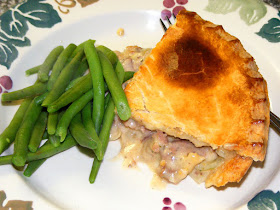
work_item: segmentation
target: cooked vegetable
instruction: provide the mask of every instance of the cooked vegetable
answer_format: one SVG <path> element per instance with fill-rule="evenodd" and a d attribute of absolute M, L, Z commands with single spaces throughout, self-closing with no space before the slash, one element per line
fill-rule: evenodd
<path fill-rule="evenodd" d="M 83 81 L 85 76 L 81 76 L 81 77 L 76 78 L 72 80 L 66 88 L 65 91 L 66 92 L 73 87 L 75 87 L 75 85 L 80 83 L 81 79 Z M 92 88 L 91 81 L 90 79 L 90 85 L 89 83 L 90 88 L 88 90 Z M 88 77 L 90 77 L 89 74 Z M 64 93 L 63 94 L 64 96 Z"/>
<path fill-rule="evenodd" d="M 117 76 L 119 80 L 120 81 L 124 81 L 125 73 L 124 69 L 120 61 L 118 60 L 116 63 L 115 71 Z"/>
<path fill-rule="evenodd" d="M 53 66 L 48 82 L 48 83 L 47 87 L 49 92 L 53 87 L 54 84 L 58 77 L 60 73 L 67 63 L 68 60 L 71 55 L 76 48 L 76 45 L 74 44 L 69 44 L 62 52 L 58 57 L 54 65 Z"/>
<path fill-rule="evenodd" d="M 64 142 L 57 147 L 55 147 L 51 144 L 48 144 L 41 147 L 37 152 L 33 153 L 30 152 L 28 153 L 27 154 L 26 162 L 30 162 L 35 160 L 39 160 L 41 159 L 50 157 L 64 151 L 69 149 L 74 146 L 78 144 L 70 134 L 68 134 Z M 6 156 L 0 156 L 0 165 L 2 165 L 11 164 L 12 162 L 13 155 L 8 155 Z"/>
<path fill-rule="evenodd" d="M 57 147 L 61 144 L 59 136 L 53 135 L 49 135 L 49 140 L 51 144 L 55 147 Z"/>
<path fill-rule="evenodd" d="M 102 160 L 98 160 L 97 158 L 94 158 L 94 162 L 93 162 L 89 178 L 89 181 L 91 184 L 95 182 L 96 178 L 102 162 Z M 1 164 L 1 160 L 0 162 Z"/>
<path fill-rule="evenodd" d="M 85 42 L 91 42 L 93 45 L 95 42 L 95 40 L 90 40 L 92 39 L 85 41 L 78 45 L 77 47 L 72 54 L 69 59 L 71 60 L 72 59 L 76 56 L 79 51 L 84 50 L 84 46 Z"/>
<path fill-rule="evenodd" d="M 55 133 L 53 135 L 49 135 L 49 138 L 48 138 L 50 142 L 54 147 L 58 147 L 59 146 L 61 142 L 60 141 L 60 137 L 55 135 Z M 60 111 L 55 113 L 59 113 L 57 115 L 57 122 L 58 124 L 58 122 L 61 118 L 65 112 L 64 110 Z M 50 116 L 52 113 L 49 113 Z M 57 128 L 57 124 L 56 125 L 55 127 Z M 55 130 L 54 132 L 56 132 L 56 128 Z"/>
<path fill-rule="evenodd" d="M 86 129 L 86 130 L 92 135 L 90 136 L 95 135 L 96 131 L 95 132 L 94 125 L 92 119 L 92 109 L 91 102 L 88 102 L 84 108 L 82 110 L 82 120 L 84 125 Z"/>
<path fill-rule="evenodd" d="M 37 82 L 35 84 L 22 89 L 7 93 L 3 93 L 1 98 L 3 102 L 6 101 L 13 101 L 23 99 L 30 97 L 34 97 L 42 94 L 46 92 L 47 88 L 47 83 Z"/>
<path fill-rule="evenodd" d="M 77 145 L 90 149 L 95 157 L 89 179 L 91 184 L 94 182 L 107 147 L 111 128 L 114 119 L 115 111 L 115 103 L 119 115 L 121 119 L 127 119 L 130 115 L 130 111 L 122 87 L 122 82 L 131 78 L 134 72 L 125 72 L 116 54 L 108 48 L 104 46 L 95 47 L 95 40 L 88 40 L 76 46 L 75 44 L 69 44 L 65 49 L 61 46 L 54 48 L 47 57 L 42 65 L 37 66 L 26 71 L 26 75 L 38 73 L 38 78 L 34 85 L 12 92 L 2 94 L 2 101 L 10 101 L 24 99 L 14 117 L 9 125 L 0 136 L 0 154 L 4 151 L 14 142 L 14 154 L 0 157 L 0 165 L 7 164 L 12 164 L 20 167 L 28 163 L 24 173 L 25 176 L 29 177 L 45 162 L 47 158 Z M 48 139 L 43 146 L 39 147 L 43 139 Z"/>
<path fill-rule="evenodd" d="M 42 111 L 37 119 L 32 132 L 30 140 L 28 145 L 29 151 L 34 152 L 36 152 L 38 148 L 40 145 L 44 132 L 46 129 L 47 120 L 48 116 L 48 113 L 44 111 Z"/>
<path fill-rule="evenodd" d="M 81 97 L 72 103 L 65 112 L 61 118 L 58 123 L 56 132 L 56 136 L 60 136 L 60 141 L 62 142 L 65 138 L 66 137 L 68 128 L 74 116 L 83 109 L 86 104 L 93 98 L 93 92 L 94 91 L 90 90 Z"/>
<path fill-rule="evenodd" d="M 106 108 L 104 119 L 103 126 L 99 136 L 101 141 L 102 146 L 101 148 L 102 158 L 94 158 L 93 164 L 91 170 L 89 178 L 89 182 L 92 183 L 94 183 L 100 167 L 102 162 L 102 160 L 106 151 L 109 139 L 110 131 L 114 118 L 114 110 L 115 106 L 110 94 L 109 93 L 106 97 L 108 101 L 108 105 L 107 103 Z M 123 74 L 122 70 L 125 71 L 121 68 L 120 67 L 116 75 L 120 83 L 122 83 L 124 78 L 123 79 Z"/>
<path fill-rule="evenodd" d="M 29 106 L 32 100 L 33 99 L 29 98 L 23 101 L 15 114 L 13 118 L 8 126 L 3 132 L 0 136 L 0 155 L 4 151 L 14 142 L 16 135 L 17 132 L 21 124 L 24 117 L 25 113 Z"/>
<path fill-rule="evenodd" d="M 41 105 L 43 101 L 44 101 L 48 94 L 48 92 L 46 92 L 40 95 L 35 98 L 35 102 L 37 105 Z"/>
<path fill-rule="evenodd" d="M 110 132 L 114 118 L 115 114 L 114 110 L 115 106 L 113 101 L 111 98 L 106 109 L 104 117 L 103 124 L 99 137 L 102 144 L 102 149 L 101 154 L 102 152 L 102 157 L 99 159 L 102 160 L 104 155 L 107 148 L 108 143 L 109 139 Z"/>
<path fill-rule="evenodd" d="M 45 130 L 42 138 L 43 140 L 48 138 L 49 136 L 47 132 L 47 130 Z"/>
<path fill-rule="evenodd" d="M 96 48 L 104 54 L 110 61 L 113 66 L 115 66 L 116 62 L 117 64 L 118 58 L 115 52 L 114 52 L 105 46 L 101 45 L 97 46 Z"/>
<path fill-rule="evenodd" d="M 131 71 L 126 71 L 124 75 L 123 83 L 124 82 L 125 82 L 133 77 L 133 76 L 135 72 Z"/>
<path fill-rule="evenodd" d="M 21 125 L 18 130 L 16 135 L 14 149 L 14 153 L 12 159 L 13 164 L 16 166 L 24 166 L 27 158 L 28 148 L 28 146 L 33 129 L 34 126 L 41 112 L 42 108 L 42 106 L 36 104 L 34 100 L 35 99 L 33 99 L 28 108 L 25 114 L 22 122 Z"/>
<path fill-rule="evenodd" d="M 68 65 L 65 66 L 59 75 L 53 86 L 52 90 L 49 93 L 44 101 L 43 100 L 42 106 L 46 106 L 50 105 L 50 104 L 61 96 L 65 90 L 65 89 L 69 83 L 73 75 L 73 73 L 79 65 L 84 53 L 83 52 L 82 50 L 77 53 L 77 54 L 71 61 Z"/>
<path fill-rule="evenodd" d="M 49 135 L 51 135 L 55 134 L 57 126 L 58 120 L 58 112 L 52 112 L 54 113 L 49 113 L 48 119 L 47 122 L 47 131 Z"/>
<path fill-rule="evenodd" d="M 82 76 L 83 76 L 88 69 L 89 68 L 88 63 L 86 58 L 83 58 L 78 68 L 74 73 L 72 80 L 73 78 L 73 80 Z"/>
<path fill-rule="evenodd" d="M 49 54 L 42 65 L 41 66 L 38 72 L 38 80 L 42 82 L 44 82 L 48 81 L 49 75 L 50 70 L 54 67 L 53 66 L 61 52 L 65 49 L 64 48 L 63 46 L 57 46 L 59 47 L 55 47 Z"/>
<path fill-rule="evenodd" d="M 62 94 L 59 98 L 48 106 L 48 112 L 52 113 L 57 111 L 61 108 L 69 104 L 79 98 L 85 93 L 92 89 L 92 84 L 91 75 L 90 74 L 83 76 L 77 83 L 73 85 L 74 86 Z"/>
<path fill-rule="evenodd" d="M 88 62 L 91 76 L 92 80 L 93 90 L 94 99 L 93 106 L 93 120 L 95 127 L 96 132 L 99 133 L 101 126 L 102 121 L 104 114 L 104 97 L 105 91 L 104 86 L 104 82 L 101 64 L 99 58 L 97 51 L 93 43 L 89 40 L 84 44 L 84 49 Z"/>
<path fill-rule="evenodd" d="M 33 67 L 25 71 L 26 76 L 28 76 L 38 73 L 39 69 L 40 71 L 41 65 L 39 65 L 34 67 Z"/>
<path fill-rule="evenodd" d="M 103 126 L 100 133 L 99 137 L 102 145 L 101 150 L 102 155 L 100 159 L 96 158 L 94 159 L 91 171 L 89 178 L 89 182 L 92 183 L 94 183 L 103 158 L 108 144 L 110 132 L 111 127 L 115 116 L 114 109 L 115 108 L 114 103 L 112 99 L 111 98 L 107 107 L 104 115 Z"/>
<path fill-rule="evenodd" d="M 90 135 L 92 139 L 94 139 L 97 143 L 97 147 L 94 151 L 95 155 L 100 159 L 102 158 L 101 142 L 94 128 L 94 125 L 92 119 L 92 111 L 91 104 L 90 102 L 83 108 L 82 113 L 82 118 L 83 124 L 85 128 Z"/>
<path fill-rule="evenodd" d="M 131 111 L 125 94 L 122 88 L 122 86 L 120 80 L 122 81 L 123 81 L 124 74 L 125 73 L 120 70 L 117 77 L 117 75 L 112 65 L 108 59 L 104 54 L 99 52 L 99 55 L 102 67 L 104 77 L 108 86 L 109 90 L 111 94 L 117 110 L 117 112 L 121 120 L 128 120 L 131 115 Z M 118 77 L 120 77 L 119 81 Z"/>
<path fill-rule="evenodd" d="M 44 162 L 48 159 L 46 158 L 44 158 L 42 159 L 37 160 L 29 162 L 26 168 L 23 173 L 25 175 L 23 176 L 30 177 Z"/>
<path fill-rule="evenodd" d="M 95 138 L 94 140 L 86 130 L 82 122 L 81 114 L 79 113 L 75 115 L 75 116 L 71 122 L 70 127 L 70 131 L 72 135 L 77 142 L 80 146 L 94 150 L 97 148 L 97 143 L 100 144 L 100 142 L 97 142 Z"/>

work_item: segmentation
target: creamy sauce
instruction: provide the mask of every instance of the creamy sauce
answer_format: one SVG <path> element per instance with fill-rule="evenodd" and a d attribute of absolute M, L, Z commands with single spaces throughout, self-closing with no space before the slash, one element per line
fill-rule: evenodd
<path fill-rule="evenodd" d="M 111 129 L 110 140 L 119 140 L 121 144 L 121 148 L 120 155 L 124 157 L 123 165 L 126 167 L 137 168 L 137 162 L 141 162 L 146 163 L 155 174 L 152 180 L 151 185 L 152 188 L 163 189 L 168 182 L 176 184 L 183 180 L 189 175 L 198 183 L 204 182 L 209 174 L 219 166 L 224 163 L 225 160 L 231 158 L 235 155 L 235 152 L 230 152 L 224 149 L 220 148 L 214 151 L 211 147 L 204 146 L 199 148 L 189 141 L 169 136 L 160 131 L 151 131 L 140 125 L 130 118 L 127 122 L 123 122 L 116 116 Z M 150 53 L 151 49 L 144 49 L 137 46 L 128 46 L 122 53 L 117 51 L 116 53 L 126 71 L 137 71 L 147 55 Z"/>
<path fill-rule="evenodd" d="M 183 140 L 169 136 L 160 131 L 152 131 L 148 130 L 131 119 L 123 123 L 116 115 L 111 131 L 110 140 L 119 140 L 121 144 L 121 149 L 120 153 L 124 159 L 123 163 L 124 167 L 137 168 L 137 162 L 142 162 L 148 165 L 149 167 L 155 174 L 151 184 L 152 188 L 160 189 L 165 187 L 166 182 L 177 184 L 187 177 L 190 174 L 193 179 L 199 183 L 204 182 L 211 171 L 223 162 L 223 158 L 218 156 L 216 152 L 210 147 L 203 147 L 197 148 L 189 140 Z"/>

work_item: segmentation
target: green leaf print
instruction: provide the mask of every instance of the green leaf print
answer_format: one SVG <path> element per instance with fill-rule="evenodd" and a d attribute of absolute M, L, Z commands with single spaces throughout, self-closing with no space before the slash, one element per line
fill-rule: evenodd
<path fill-rule="evenodd" d="M 248 202 L 247 206 L 249 210 L 261 210 L 266 209 L 275 210 L 280 209 L 280 194 L 279 192 L 275 193 L 273 191 L 269 190 L 264 190 L 259 193 L 249 202 Z"/>
<path fill-rule="evenodd" d="M 270 42 L 271 42 L 275 43 L 280 42 L 280 20 L 276 18 L 273 18 L 269 20 L 267 24 L 263 25 L 263 26 L 257 34 L 257 35 L 261 36 L 261 37 L 266 39 Z M 280 15 L 280 12 L 277 14 Z"/>
<path fill-rule="evenodd" d="M 249 25 L 253 24 L 257 22 L 266 15 L 267 11 L 267 9 L 265 5 L 262 0 L 209 0 L 208 3 L 207 7 L 205 9 L 210 12 L 212 12 L 216 14 L 226 14 L 228 13 L 233 12 L 239 9 L 239 14 L 241 19 L 248 25 Z"/>
<path fill-rule="evenodd" d="M 9 69 L 14 60 L 18 57 L 18 47 L 31 46 L 31 42 L 26 35 L 29 30 L 28 22 L 29 23 L 36 27 L 41 28 L 50 28 L 62 21 L 58 14 L 56 10 L 49 3 L 45 3 L 45 0 L 29 0 L 17 5 L 9 10 L 0 17 L 0 65 L 2 65 Z"/>
<path fill-rule="evenodd" d="M 242 4 L 242 0 L 209 0 L 208 3 L 207 7 L 205 9 L 210 12 L 212 12 L 216 14 L 226 14 L 237 10 Z"/>

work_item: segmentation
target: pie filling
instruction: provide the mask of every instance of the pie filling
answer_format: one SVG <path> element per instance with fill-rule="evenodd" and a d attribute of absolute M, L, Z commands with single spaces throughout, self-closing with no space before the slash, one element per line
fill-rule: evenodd
<path fill-rule="evenodd" d="M 138 162 L 145 162 L 151 169 L 151 170 L 161 178 L 171 183 L 177 184 L 188 176 L 192 177 L 197 183 L 201 183 L 205 181 L 210 173 L 227 160 L 233 158 L 237 153 L 220 148 L 213 150 L 210 146 L 196 147 L 194 145 L 191 141 L 170 136 L 161 131 L 152 131 L 147 129 L 132 119 L 125 122 L 122 122 L 116 115 L 111 131 L 110 140 L 119 140 L 121 144 L 121 153 L 124 158 L 124 165 L 128 167 L 136 167 Z M 122 52 L 116 52 L 126 71 L 137 71 L 147 55 L 150 53 L 151 49 L 146 49 L 136 46 L 129 46 Z M 125 89 L 126 84 L 124 84 Z"/>
<path fill-rule="evenodd" d="M 222 149 L 213 150 L 210 146 L 199 147 L 195 147 L 193 143 L 188 140 L 176 138 L 168 135 L 161 131 L 152 131 L 147 129 L 132 119 L 122 122 L 116 115 L 111 131 L 110 140 L 119 140 L 121 144 L 121 153 L 124 159 L 124 166 L 131 167 L 137 167 L 137 162 L 142 162 L 147 164 L 153 172 L 157 174 L 161 178 L 171 183 L 177 184 L 187 177 L 188 175 L 198 183 L 204 182 L 209 174 L 219 166 L 223 164 L 225 160 L 231 158 L 236 155 L 235 152 L 232 152 Z"/>

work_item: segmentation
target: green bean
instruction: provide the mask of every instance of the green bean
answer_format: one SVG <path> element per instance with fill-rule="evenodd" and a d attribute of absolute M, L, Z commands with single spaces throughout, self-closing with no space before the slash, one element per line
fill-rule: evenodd
<path fill-rule="evenodd" d="M 32 132 L 30 140 L 28 145 L 29 151 L 34 152 L 36 152 L 38 148 L 40 145 L 44 132 L 45 131 L 48 117 L 48 113 L 44 111 L 42 111 L 37 119 Z"/>
<path fill-rule="evenodd" d="M 46 92 L 40 95 L 35 98 L 35 102 L 37 105 L 41 105 L 44 100 L 48 94 L 48 92 Z"/>
<path fill-rule="evenodd" d="M 41 65 L 37 65 L 39 66 L 36 66 L 25 71 L 26 76 L 28 76 L 38 73 L 38 72 L 41 67 Z"/>
<path fill-rule="evenodd" d="M 116 75 L 118 79 L 121 84 L 124 82 L 124 78 L 126 73 L 124 72 L 124 68 L 120 67 L 116 70 Z M 122 65 L 119 61 L 118 65 Z"/>
<path fill-rule="evenodd" d="M 38 151 L 34 153 L 31 153 L 31 152 L 27 154 L 27 158 L 26 162 L 29 162 L 41 159 L 50 157 L 64 151 L 69 149 L 74 146 L 78 144 L 77 143 L 73 137 L 69 134 L 68 134 L 65 140 L 60 146 L 56 147 L 55 147 L 51 144 L 43 145 L 45 146 L 40 147 Z M 5 156 L 0 156 L 0 165 L 2 165 L 11 164 L 13 155 L 9 155 Z"/>
<path fill-rule="evenodd" d="M 103 124 L 100 134 L 99 138 L 100 138 L 102 144 L 102 148 L 101 149 L 102 155 L 100 159 L 96 158 L 95 157 L 93 163 L 89 178 L 89 182 L 92 183 L 94 183 L 104 156 L 106 149 L 108 144 L 111 127 L 114 119 L 114 110 L 115 106 L 113 101 L 111 98 L 107 107 L 104 115 Z"/>
<path fill-rule="evenodd" d="M 65 91 L 66 92 L 73 87 L 82 80 L 84 80 L 84 77 L 82 76 L 77 78 L 76 78 L 72 80 L 66 88 Z M 91 83 L 90 85 L 90 88 L 89 89 L 93 88 L 92 87 Z"/>
<path fill-rule="evenodd" d="M 115 113 L 114 111 L 115 107 L 114 103 L 112 99 L 111 98 L 106 109 L 103 122 L 102 124 L 102 128 L 99 137 L 102 144 L 102 149 L 101 154 L 102 152 L 101 158 L 98 159 L 100 160 L 104 159 L 103 158 L 108 144 L 110 132 L 112 125 L 114 119 Z"/>
<path fill-rule="evenodd" d="M 44 158 L 42 159 L 31 161 L 29 162 L 25 170 L 24 171 L 24 176 L 29 177 L 44 163 L 47 159 L 48 158 Z M 46 141 L 43 145 L 43 147 L 48 144 L 50 143 L 50 141 Z"/>
<path fill-rule="evenodd" d="M 60 109 L 58 116 L 58 121 L 61 119 L 65 112 L 65 109 L 61 110 Z"/>
<path fill-rule="evenodd" d="M 84 75 L 85 73 L 88 69 L 89 68 L 88 63 L 86 58 L 83 58 L 77 70 L 75 71 L 72 79 L 76 79 Z"/>
<path fill-rule="evenodd" d="M 42 140 L 48 139 L 49 137 L 48 132 L 47 134 L 47 130 L 45 130 L 43 135 Z"/>
<path fill-rule="evenodd" d="M 45 145 L 45 146 L 40 148 L 36 153 L 29 153 L 27 157 L 28 162 L 35 160 L 41 159 L 43 158 L 47 158 L 59 153 L 68 149 L 69 149 L 74 146 L 78 144 L 77 143 L 74 139 L 70 134 L 68 134 L 63 143 L 62 143 L 57 147 L 55 147 L 51 144 Z"/>
<path fill-rule="evenodd" d="M 100 61 L 97 51 L 93 43 L 89 41 L 86 41 L 84 45 L 84 50 L 88 61 L 90 72 L 92 78 L 92 82 L 94 94 L 93 111 L 94 115 L 93 116 L 93 120 L 95 127 L 96 132 L 99 133 L 101 126 L 102 121 L 104 114 L 104 96 L 105 92 L 104 85 L 104 81 L 101 64 Z"/>
<path fill-rule="evenodd" d="M 49 139 L 52 144 L 54 147 L 58 147 L 59 146 L 61 142 L 60 141 L 60 137 L 55 135 L 54 133 L 53 135 L 49 135 Z M 59 112 L 58 111 L 57 122 L 58 124 L 58 122 L 61 118 L 65 112 L 65 110 L 63 110 Z M 50 112 L 49 114 L 51 114 Z M 57 128 L 57 125 L 56 126 Z"/>
<path fill-rule="evenodd" d="M 80 50 L 84 50 L 84 45 L 86 41 L 85 41 L 81 43 L 80 43 L 77 47 L 72 54 L 69 59 L 73 59 L 77 54 Z M 93 45 L 95 42 L 95 40 L 90 40 L 90 41 Z"/>
<path fill-rule="evenodd" d="M 14 142 L 16 135 L 17 132 L 21 124 L 24 117 L 25 113 L 29 106 L 32 100 L 33 99 L 29 98 L 23 101 L 13 117 L 13 118 L 10 123 L 2 133 L 0 136 L 0 154 L 1 154 Z"/>
<path fill-rule="evenodd" d="M 47 160 L 45 157 L 44 159 L 34 160 L 36 161 L 31 161 L 27 166 L 23 173 L 25 175 L 23 176 L 30 177 L 43 163 Z"/>
<path fill-rule="evenodd" d="M 38 72 L 38 77 L 39 81 L 44 82 L 46 82 L 47 81 L 49 77 L 49 73 L 52 68 L 58 57 L 64 49 L 64 47 L 62 46 L 57 46 L 59 47 L 55 47 L 49 54 L 42 65 L 41 66 Z"/>
<path fill-rule="evenodd" d="M 75 84 L 74 83 L 72 87 L 67 86 L 71 89 L 69 89 L 64 93 L 55 101 L 48 106 L 48 112 L 50 113 L 55 112 L 59 110 L 72 102 L 76 100 L 83 95 L 83 94 L 92 89 L 92 82 L 91 75 L 89 74 L 86 75 L 80 78 L 77 78 Z M 104 86 L 105 91 L 109 90 L 105 82 L 105 88 Z"/>
<path fill-rule="evenodd" d="M 123 83 L 124 82 L 125 82 L 133 77 L 133 76 L 135 72 L 131 71 L 126 71 L 124 75 Z"/>
<path fill-rule="evenodd" d="M 88 102 L 84 108 L 82 110 L 82 117 L 83 123 L 87 131 L 91 134 L 95 132 L 96 134 L 96 131 L 94 129 L 94 125 L 92 119 L 92 109 L 91 102 Z"/>
<path fill-rule="evenodd" d="M 54 147 L 57 147 L 61 144 L 59 136 L 53 135 L 49 135 L 49 139 L 51 143 Z"/>
<path fill-rule="evenodd" d="M 83 75 L 82 79 L 75 84 L 74 84 L 72 88 L 71 88 L 60 96 L 59 98 L 48 106 L 48 112 L 55 112 L 74 101 L 81 97 L 83 94 L 92 89 L 92 83 L 91 76 L 92 75 L 88 74 L 84 76 Z"/>
<path fill-rule="evenodd" d="M 102 162 L 102 159 L 101 161 L 96 158 L 94 158 L 94 159 L 91 170 L 89 178 L 89 182 L 92 184 L 95 182 L 96 178 Z M 1 160 L 0 162 L 1 164 Z"/>
<path fill-rule="evenodd" d="M 35 84 L 22 89 L 7 93 L 3 93 L 2 96 L 2 101 L 11 101 L 23 99 L 30 97 L 34 97 L 42 94 L 46 92 L 47 88 L 47 84 L 46 83 L 36 82 Z"/>
<path fill-rule="evenodd" d="M 71 134 L 80 146 L 94 150 L 97 148 L 97 143 L 90 135 L 86 130 L 82 123 L 81 114 L 79 113 L 77 114 L 76 114 L 71 122 L 69 129 Z"/>
<path fill-rule="evenodd" d="M 104 77 L 108 86 L 109 90 L 111 94 L 117 110 L 117 112 L 121 120 L 128 120 L 131 115 L 131 111 L 125 94 L 122 88 L 122 82 L 119 81 L 123 79 L 123 75 L 118 74 L 118 77 L 114 70 L 112 65 L 108 59 L 104 54 L 99 52 L 99 55 L 102 67 Z M 118 78 L 119 76 L 120 80 Z"/>
<path fill-rule="evenodd" d="M 102 143 L 103 154 L 104 156 L 108 143 L 109 139 L 110 131 L 114 118 L 114 109 L 115 105 L 113 99 L 111 98 L 111 94 L 108 94 L 108 104 L 106 108 L 106 111 L 103 124 L 105 125 L 102 128 L 100 135 L 100 139 Z M 120 83 L 122 83 L 126 74 L 124 71 L 124 69 L 120 67 L 116 73 L 117 78 Z M 121 63 L 117 63 L 117 65 L 121 65 Z M 132 75 L 129 73 L 128 73 L 128 74 Z"/>
<path fill-rule="evenodd" d="M 108 58 L 115 69 L 116 73 L 121 81 L 125 82 L 133 76 L 135 72 L 130 71 L 126 72 L 125 72 L 123 67 L 115 52 L 108 48 L 102 45 L 101 45 L 96 48 L 99 50 Z"/>
<path fill-rule="evenodd" d="M 37 120 L 41 112 L 42 108 L 40 105 L 36 105 L 34 99 L 33 99 L 28 108 L 25 114 L 25 115 L 16 135 L 14 148 L 14 152 L 13 156 L 12 161 L 15 166 L 24 166 L 24 165 L 26 161 L 28 150 L 28 146 L 32 132 L 32 131 Z"/>
<path fill-rule="evenodd" d="M 49 105 L 61 96 L 65 89 L 69 83 L 73 75 L 73 73 L 79 65 L 83 55 L 83 51 L 79 51 L 79 52 L 68 65 L 65 66 L 59 75 L 59 76 L 54 84 L 52 89 L 49 93 L 44 101 L 43 100 L 42 106 L 47 106 Z"/>
<path fill-rule="evenodd" d="M 115 71 L 117 76 L 119 80 L 120 81 L 124 81 L 125 73 L 124 69 L 120 61 L 118 60 L 116 64 Z"/>
<path fill-rule="evenodd" d="M 105 109 L 106 109 L 108 105 L 111 98 L 111 96 L 112 95 L 108 94 L 105 96 L 105 107 L 104 105 Z"/>
<path fill-rule="evenodd" d="M 122 81 L 124 80 L 124 76 L 125 72 L 123 67 L 117 56 L 115 52 L 108 48 L 102 45 L 98 46 L 97 49 L 103 53 L 109 60 L 114 68 L 115 68 L 116 74 L 117 74 L 120 81 Z"/>
<path fill-rule="evenodd" d="M 47 130 L 49 135 L 51 135 L 55 134 L 57 126 L 58 120 L 58 112 L 52 112 L 54 113 L 49 113 L 47 124 Z"/>
<path fill-rule="evenodd" d="M 105 46 L 101 45 L 97 46 L 96 48 L 99 50 L 109 59 L 113 66 L 115 66 L 118 60 L 118 58 L 115 52 L 114 52 L 110 49 Z"/>
<path fill-rule="evenodd" d="M 101 143 L 99 138 L 94 128 L 94 125 L 92 119 L 92 112 L 91 103 L 89 102 L 82 110 L 82 118 L 83 124 L 85 128 L 90 135 L 98 144 L 97 143 L 97 147 L 94 151 L 94 152 L 98 158 L 101 158 L 102 153 L 100 152 L 101 150 Z"/>
<path fill-rule="evenodd" d="M 107 100 L 109 101 L 107 107 L 106 105 L 106 109 L 103 122 L 103 126 L 99 136 L 101 141 L 102 145 L 101 151 L 103 155 L 102 158 L 94 158 L 93 165 L 92 163 L 92 168 L 90 173 L 89 180 L 90 183 L 94 183 L 100 167 L 103 158 L 108 145 L 110 132 L 111 128 L 114 118 L 114 110 L 115 106 L 110 94 L 107 94 L 106 99 Z M 122 72 L 118 71 L 117 74 L 118 79 L 121 84 L 122 82 Z"/>
<path fill-rule="evenodd" d="M 62 52 L 58 57 L 54 65 L 53 66 L 48 82 L 47 87 L 49 92 L 51 90 L 54 84 L 60 73 L 64 67 L 66 65 L 69 58 L 73 52 L 76 48 L 76 45 L 74 44 L 69 44 Z"/>
<path fill-rule="evenodd" d="M 56 134 L 54 135 L 60 136 L 60 141 L 62 142 L 65 138 L 67 134 L 67 130 L 71 121 L 76 114 L 81 111 L 86 104 L 93 98 L 93 92 L 94 91 L 90 90 L 78 99 L 71 104 L 65 112 L 62 117 L 59 121 L 57 127 Z"/>

